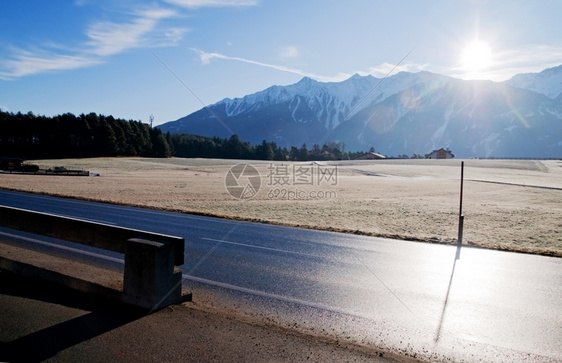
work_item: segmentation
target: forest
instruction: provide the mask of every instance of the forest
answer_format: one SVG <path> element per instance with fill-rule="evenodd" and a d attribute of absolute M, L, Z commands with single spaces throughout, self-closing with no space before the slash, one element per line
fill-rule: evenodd
<path fill-rule="evenodd" d="M 114 156 L 134 156 L 167 157 L 172 156 L 169 143 L 159 129 L 152 129 L 146 124 L 136 121 L 127 121 L 109 116 L 99 115 L 94 113 L 82 114 L 78 116 L 68 113 L 52 117 L 37 116 L 30 112 L 26 114 L 18 113 L 17 114 L 0 111 L 0 156 L 33 159 L 50 158 Z"/>
<path fill-rule="evenodd" d="M 0 110 L 0 156 L 28 159 L 123 156 L 161 157 L 212 158 L 291 161 L 310 161 L 350 159 L 364 152 L 342 152 L 343 146 L 336 143 L 330 143 L 322 146 L 314 145 L 309 149 L 305 144 L 298 148 L 294 146 L 289 149 L 278 147 L 275 142 L 264 141 L 258 145 L 252 145 L 239 139 L 238 135 L 233 135 L 229 138 L 207 137 L 184 134 L 177 135 L 165 134 L 159 129 L 138 121 L 120 119 L 94 113 L 76 115 L 68 113 L 51 117 L 33 115 L 32 111 L 27 113 L 11 113 Z"/>

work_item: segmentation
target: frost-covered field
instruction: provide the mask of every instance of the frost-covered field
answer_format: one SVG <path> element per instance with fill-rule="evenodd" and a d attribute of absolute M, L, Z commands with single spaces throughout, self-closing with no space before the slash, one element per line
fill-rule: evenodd
<path fill-rule="evenodd" d="M 83 169 L 101 173 L 100 177 L 41 176 L 0 174 L 0 187 L 5 188 L 178 211 L 201 213 L 225 217 L 406 239 L 444 242 L 457 240 L 461 160 L 386 160 L 382 161 L 294 162 L 287 163 L 256 161 L 192 159 L 97 158 L 92 159 L 43 160 L 33 162 L 45 168 L 64 166 L 70 169 Z M 463 213 L 465 217 L 464 242 L 486 247 L 562 256 L 562 161 L 484 160 L 465 160 Z M 260 185 L 252 198 L 237 198 L 228 193 L 237 191 L 232 179 L 225 178 L 234 164 L 248 164 L 258 169 Z M 239 181 L 242 186 L 250 181 L 243 174 Z"/>

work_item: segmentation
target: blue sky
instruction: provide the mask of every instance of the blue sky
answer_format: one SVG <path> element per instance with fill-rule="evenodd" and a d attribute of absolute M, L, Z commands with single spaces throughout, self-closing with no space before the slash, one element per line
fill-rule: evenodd
<path fill-rule="evenodd" d="M 241 97 L 275 85 L 289 85 L 306 76 L 322 81 L 341 81 L 356 73 L 384 77 L 400 62 L 395 71 L 428 71 L 466 79 L 505 80 L 518 73 L 539 71 L 562 63 L 562 1 L 556 0 L 454 0 L 199 0 L 71 0 L 65 1 L 19 0 L 0 2 L 0 109 L 11 112 L 29 112 L 50 116 L 70 112 L 76 114 L 93 112 L 146 122 L 154 114 L 155 125 L 174 120 L 225 98 Z"/>

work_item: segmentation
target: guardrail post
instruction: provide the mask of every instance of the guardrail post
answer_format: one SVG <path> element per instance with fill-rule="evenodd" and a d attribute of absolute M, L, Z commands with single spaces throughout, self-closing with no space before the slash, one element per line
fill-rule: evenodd
<path fill-rule="evenodd" d="M 175 303 L 181 302 L 181 270 L 174 267 L 174 244 L 160 242 L 137 238 L 127 240 L 125 256 L 125 266 L 123 288 L 123 301 L 150 310 L 154 310 Z"/>

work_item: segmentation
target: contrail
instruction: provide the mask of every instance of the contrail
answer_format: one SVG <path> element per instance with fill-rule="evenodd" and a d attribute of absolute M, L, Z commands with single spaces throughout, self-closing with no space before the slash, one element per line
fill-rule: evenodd
<path fill-rule="evenodd" d="M 317 80 L 326 82 L 335 81 L 340 81 L 351 76 L 347 74 L 341 74 L 337 76 L 333 77 L 328 77 L 312 73 L 308 73 L 299 69 L 292 68 L 279 65 L 271 64 L 247 59 L 239 57 L 234 57 L 228 56 L 218 53 L 210 53 L 194 48 L 190 49 L 198 54 L 203 64 L 208 64 L 213 58 L 220 59 L 237 61 L 260 66 L 295 74 L 306 77 L 312 78 Z"/>

